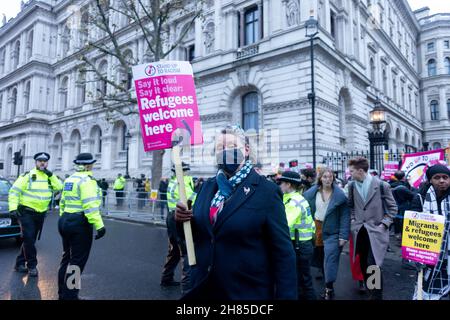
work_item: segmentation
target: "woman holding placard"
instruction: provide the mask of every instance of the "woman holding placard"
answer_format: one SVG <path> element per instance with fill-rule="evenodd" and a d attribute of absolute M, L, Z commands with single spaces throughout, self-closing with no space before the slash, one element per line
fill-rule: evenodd
<path fill-rule="evenodd" d="M 290 237 L 281 191 L 278 186 L 261 176 L 254 170 L 250 155 L 249 141 L 240 127 L 232 126 L 222 130 L 216 139 L 215 152 L 218 168 L 216 176 L 205 181 L 192 210 L 188 210 L 183 204 L 178 203 L 175 217 L 178 222 L 191 221 L 197 264 L 191 267 L 192 290 L 185 295 L 185 299 L 208 300 L 252 300 L 297 299 L 296 260 Z"/>

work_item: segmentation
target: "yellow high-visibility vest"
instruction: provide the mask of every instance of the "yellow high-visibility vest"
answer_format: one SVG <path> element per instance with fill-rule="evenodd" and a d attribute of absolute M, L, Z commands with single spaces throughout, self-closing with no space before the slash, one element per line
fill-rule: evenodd
<path fill-rule="evenodd" d="M 104 225 L 100 211 L 102 193 L 96 181 L 92 176 L 92 171 L 81 171 L 73 174 L 64 181 L 64 187 L 60 202 L 60 216 L 64 213 L 84 213 L 85 216 L 90 224 L 93 224 L 96 230 L 101 229 Z"/>
<path fill-rule="evenodd" d="M 62 190 L 62 182 L 53 174 L 50 178 L 42 171 L 35 168 L 29 172 L 22 175 L 16 180 L 11 188 L 10 188 L 8 197 L 9 211 L 17 210 L 18 206 L 21 205 L 28 207 L 39 213 L 47 212 L 50 201 L 51 202 L 53 193 Z"/>
<path fill-rule="evenodd" d="M 175 176 L 170 179 L 168 186 L 167 193 L 167 201 L 169 210 L 175 210 L 176 206 L 180 199 L 179 196 L 179 192 L 178 183 L 176 178 Z M 193 205 L 196 197 L 196 193 L 194 191 L 194 185 L 193 178 L 190 176 L 184 176 L 184 181 L 186 192 L 186 194 L 187 200 L 191 200 Z"/>
<path fill-rule="evenodd" d="M 295 231 L 297 228 L 299 235 L 299 240 L 304 241 L 311 240 L 315 232 L 315 225 L 308 202 L 304 198 L 299 192 L 285 193 L 283 197 L 288 224 L 290 231 L 291 239 L 295 241 Z"/>

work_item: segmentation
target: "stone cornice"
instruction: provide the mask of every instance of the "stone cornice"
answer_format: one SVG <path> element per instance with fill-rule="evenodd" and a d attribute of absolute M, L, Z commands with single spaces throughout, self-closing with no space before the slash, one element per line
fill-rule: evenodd
<path fill-rule="evenodd" d="M 209 114 L 200 116 L 202 122 L 211 122 L 216 121 L 227 120 L 227 121 L 232 119 L 232 113 L 230 112 L 219 112 L 217 113 Z"/>

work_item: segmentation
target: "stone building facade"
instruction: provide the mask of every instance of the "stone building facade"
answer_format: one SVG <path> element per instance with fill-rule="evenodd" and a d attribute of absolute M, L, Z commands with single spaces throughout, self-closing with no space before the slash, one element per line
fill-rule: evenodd
<path fill-rule="evenodd" d="M 311 106 L 307 97 L 311 89 L 310 45 L 305 33 L 305 23 L 312 13 L 320 23 L 320 31 L 314 42 L 315 64 L 317 161 L 321 162 L 327 152 L 368 150 L 369 114 L 378 96 L 387 111 L 385 130 L 389 131 L 389 148 L 393 150 L 419 151 L 425 141 L 432 146 L 446 146 L 450 138 L 448 122 L 449 110 L 446 76 L 446 35 L 450 38 L 449 19 L 445 14 L 429 17 L 426 10 L 412 12 L 406 0 L 209 0 L 204 2 L 203 14 L 188 31 L 182 43 L 169 55 L 168 60 L 191 60 L 194 69 L 199 107 L 208 150 L 205 154 L 210 155 L 216 129 L 231 123 L 240 123 L 244 129 L 262 133 L 269 138 L 272 157 L 259 159 L 265 165 L 297 159 L 301 162 L 312 162 Z M 138 116 L 109 115 L 96 96 L 113 88 L 97 80 L 94 75 L 80 73 L 81 64 L 78 55 L 87 39 L 101 42 L 104 35 L 100 30 L 79 28 L 73 21 L 83 22 L 92 1 L 42 0 L 27 2 L 16 18 L 4 23 L 0 31 L 0 161 L 3 165 L 0 174 L 12 178 L 18 169 L 12 164 L 12 154 L 20 149 L 25 157 L 25 169 L 32 166 L 34 153 L 43 150 L 51 152 L 51 167 L 62 175 L 71 171 L 73 159 L 78 152 L 90 151 L 99 159 L 96 176 L 112 178 L 119 172 L 124 173 L 128 147 L 130 176 L 151 172 L 151 156 L 143 151 Z M 117 12 L 110 12 L 110 21 L 119 27 L 119 44 L 127 49 L 126 56 L 137 64 L 152 61 L 149 51 L 138 29 Z M 94 50 L 88 53 L 108 79 L 125 77 L 113 58 Z M 193 174 L 199 176 L 212 174 L 214 167 L 210 160 L 191 162 Z M 186 27 L 186 19 L 172 19 L 170 23 L 170 41 Z M 431 119 L 431 101 L 438 101 L 439 119 Z M 437 63 L 436 75 L 428 76 L 428 63 L 433 57 Z M 164 157 L 164 175 L 170 174 L 170 150 Z M 435 51 L 426 51 L 430 42 L 435 44 Z M 110 6 L 119 5 L 120 1 L 110 0 Z M 128 131 L 132 135 L 127 144 L 125 137 Z M 194 155 L 199 146 L 190 151 Z"/>

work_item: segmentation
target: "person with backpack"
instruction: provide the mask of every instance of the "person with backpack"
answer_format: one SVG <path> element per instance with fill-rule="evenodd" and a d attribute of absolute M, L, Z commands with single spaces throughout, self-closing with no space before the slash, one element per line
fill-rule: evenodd
<path fill-rule="evenodd" d="M 382 296 L 383 278 L 381 269 L 389 243 L 389 228 L 393 221 L 398 209 L 388 184 L 368 174 L 369 164 L 367 159 L 362 157 L 357 157 L 349 161 L 349 168 L 353 181 L 349 187 L 349 204 L 351 215 L 351 231 L 355 247 L 353 251 L 353 255 L 359 255 L 361 269 L 368 291 L 371 300 L 382 300 Z M 368 281 L 370 276 L 370 284 Z"/>

